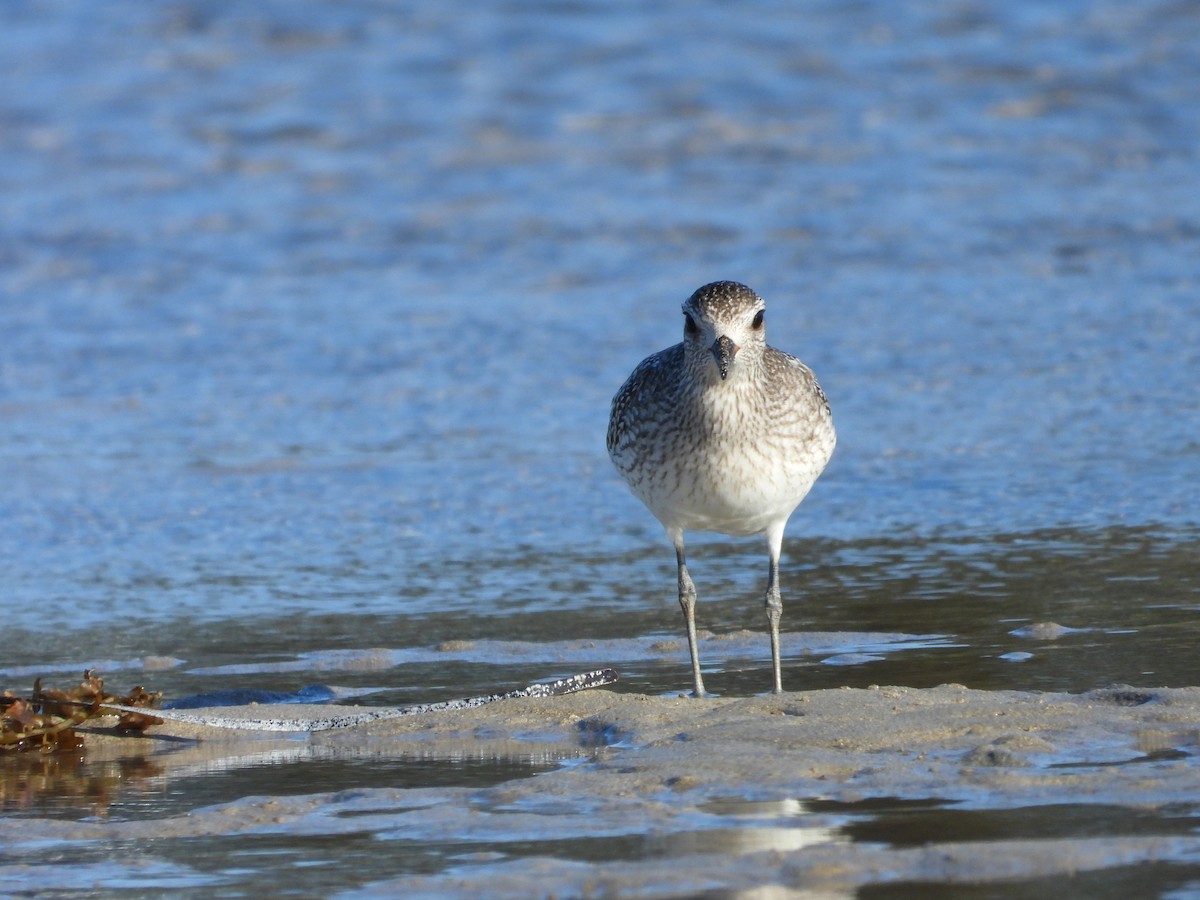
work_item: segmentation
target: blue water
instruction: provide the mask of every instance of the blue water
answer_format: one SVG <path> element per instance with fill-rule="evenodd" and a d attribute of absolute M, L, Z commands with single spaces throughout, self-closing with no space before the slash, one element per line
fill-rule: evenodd
<path fill-rule="evenodd" d="M 671 552 L 658 526 L 611 471 L 602 441 L 612 394 L 639 359 L 680 339 L 679 303 L 707 280 L 745 280 L 768 300 L 768 339 L 814 367 L 832 403 L 840 442 L 831 466 L 793 519 L 784 552 L 785 629 L 928 634 L 931 654 L 809 673 L 793 658 L 791 685 L 958 680 L 988 686 L 1084 689 L 1118 679 L 1190 684 L 1200 538 L 1200 158 L 1200 14 L 1175 2 L 748 3 L 436 4 L 23 0 L 0 7 L 0 578 L 9 680 L 105 661 L 138 669 L 146 656 L 184 661 L 137 677 L 175 694 L 247 687 L 288 691 L 325 677 L 268 665 L 348 648 L 424 648 L 454 637 L 505 641 L 678 636 Z M 704 628 L 760 628 L 764 554 L 753 541 L 697 540 L 693 554 Z M 556 672 L 501 656 L 482 673 L 466 659 L 356 675 L 362 685 L 424 700 Z M 996 658 L 1029 649 L 1011 630 L 1047 618 L 1093 635 L 1044 671 Z M 633 688 L 664 691 L 686 683 L 684 660 L 631 666 Z M 761 658 L 720 690 L 765 688 Z M 236 678 L 187 673 L 240 665 Z"/>

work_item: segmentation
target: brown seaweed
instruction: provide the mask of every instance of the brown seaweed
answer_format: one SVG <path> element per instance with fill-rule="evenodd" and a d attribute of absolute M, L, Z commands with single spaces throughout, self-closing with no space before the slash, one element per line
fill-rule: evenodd
<path fill-rule="evenodd" d="M 82 683 L 67 690 L 42 688 L 40 677 L 35 683 L 32 696 L 27 698 L 6 690 L 0 696 L 0 751 L 36 751 L 44 753 L 67 753 L 80 751 L 84 745 L 83 738 L 75 729 L 89 720 L 114 714 L 104 708 L 107 703 L 153 710 L 158 707 L 162 696 L 161 692 L 149 692 L 139 685 L 123 696 L 109 694 L 104 689 L 103 679 L 90 669 L 84 672 Z M 162 724 L 162 720 L 147 713 L 125 712 L 120 715 L 115 728 L 120 733 L 139 733 L 153 725 Z"/>

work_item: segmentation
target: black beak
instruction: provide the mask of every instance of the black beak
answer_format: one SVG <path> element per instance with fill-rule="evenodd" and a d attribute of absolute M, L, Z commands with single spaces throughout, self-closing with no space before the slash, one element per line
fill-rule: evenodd
<path fill-rule="evenodd" d="M 739 348 L 728 336 L 720 336 L 710 348 L 716 360 L 722 380 L 726 379 L 731 364 Z"/>

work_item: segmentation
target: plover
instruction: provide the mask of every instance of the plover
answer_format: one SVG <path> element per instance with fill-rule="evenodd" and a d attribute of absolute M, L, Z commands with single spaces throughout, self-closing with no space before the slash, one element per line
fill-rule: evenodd
<path fill-rule="evenodd" d="M 775 692 L 782 692 L 779 633 L 782 604 L 778 581 L 778 564 L 785 525 L 826 465 L 834 449 L 835 435 L 829 404 L 812 371 L 799 360 L 766 344 L 763 299 L 743 284 L 726 281 L 703 285 L 683 305 L 684 341 L 652 355 L 638 365 L 613 399 L 606 441 L 611 459 L 633 492 L 663 525 L 676 551 L 679 601 L 686 621 L 695 696 L 705 696 L 699 660 L 695 619 L 696 591 L 685 562 L 684 530 L 706 531 L 738 536 L 765 534 L 770 558 L 765 601 L 770 633 Z"/>

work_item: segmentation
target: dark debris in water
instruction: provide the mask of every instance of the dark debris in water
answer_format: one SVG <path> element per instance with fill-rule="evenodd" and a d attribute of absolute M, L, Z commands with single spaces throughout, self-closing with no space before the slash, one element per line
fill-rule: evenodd
<path fill-rule="evenodd" d="M 966 754 L 963 758 L 963 763 L 968 766 L 981 767 L 1016 768 L 1028 767 L 1032 764 L 1023 757 L 1005 749 L 993 746 L 982 746 L 974 749 Z"/>
<path fill-rule="evenodd" d="M 158 707 L 162 697 L 161 692 L 149 692 L 139 685 L 122 697 L 105 692 L 103 680 L 90 669 L 84 672 L 82 683 L 71 689 L 43 689 L 40 678 L 36 680 L 32 697 L 22 697 L 11 691 L 0 693 L 0 752 L 36 751 L 46 753 L 78 752 L 84 747 L 84 740 L 75 728 L 91 719 L 114 714 L 104 708 L 107 703 L 150 709 Z M 124 713 L 119 717 L 116 729 L 123 733 L 140 733 L 150 726 L 162 724 L 162 720 L 151 715 L 139 713 Z"/>
<path fill-rule="evenodd" d="M 1133 707 L 1143 705 L 1157 699 L 1157 695 L 1153 692 L 1125 686 L 1114 686 L 1106 689 L 1094 691 L 1089 694 L 1089 699 L 1125 707 Z"/>
<path fill-rule="evenodd" d="M 597 718 L 589 718 L 579 722 L 576 727 L 580 734 L 582 746 L 588 748 L 597 748 L 617 745 L 623 738 L 617 725 Z"/>

